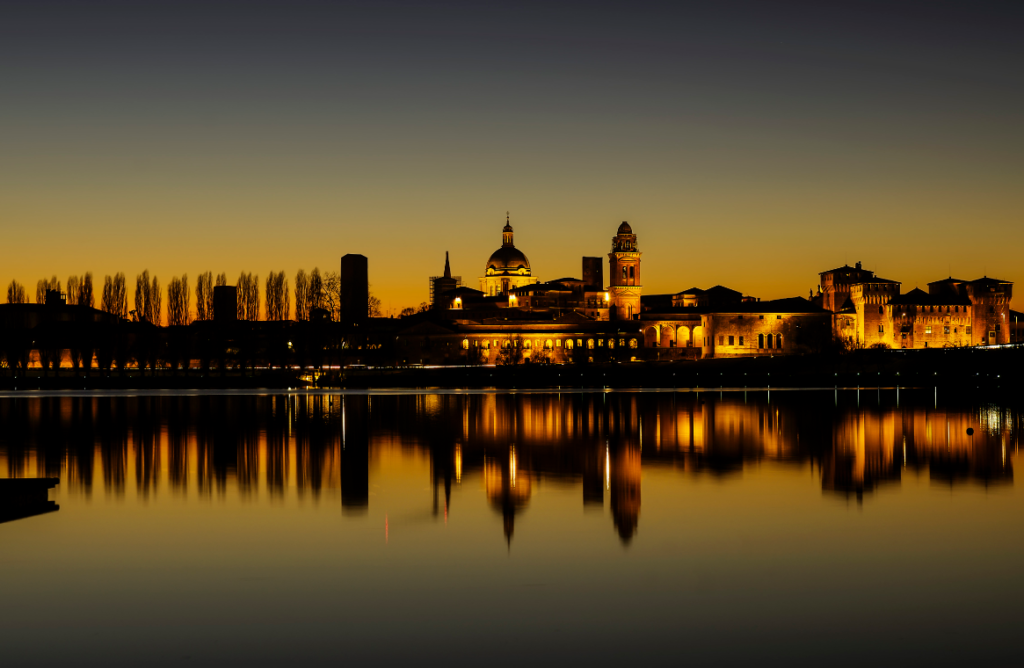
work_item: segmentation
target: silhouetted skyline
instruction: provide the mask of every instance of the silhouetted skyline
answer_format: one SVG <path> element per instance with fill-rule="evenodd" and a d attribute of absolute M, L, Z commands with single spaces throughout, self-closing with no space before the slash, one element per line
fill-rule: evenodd
<path fill-rule="evenodd" d="M 1 220 L 7 249 L 0 277 L 31 287 L 42 276 L 137 274 L 146 269 L 156 276 L 275 271 L 334 266 L 340 254 L 360 253 L 372 259 L 370 283 L 387 312 L 425 301 L 424 276 L 434 275 L 446 250 L 455 275 L 475 276 L 507 209 L 538 273 L 550 278 L 575 274 L 579 256 L 604 253 L 608 221 L 631 220 L 646 230 L 646 291 L 659 294 L 686 284 L 724 284 L 769 298 L 806 293 L 819 269 L 862 260 L 884 276 L 898 272 L 908 289 L 947 274 L 1023 280 L 1016 256 L 1024 236 L 1020 223 L 1024 49 L 1019 38 L 1024 9 L 1017 3 L 529 3 L 420 3 L 38 2 L 6 6 L 0 29 L 0 77 L 4 82 Z"/>

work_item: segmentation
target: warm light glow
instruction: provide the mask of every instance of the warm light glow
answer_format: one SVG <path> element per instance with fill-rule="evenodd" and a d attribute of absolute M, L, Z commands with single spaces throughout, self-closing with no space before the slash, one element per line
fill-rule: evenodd
<path fill-rule="evenodd" d="M 462 468 L 462 453 L 460 445 L 456 445 L 455 452 L 455 467 L 456 483 L 459 484 L 461 483 Z"/>

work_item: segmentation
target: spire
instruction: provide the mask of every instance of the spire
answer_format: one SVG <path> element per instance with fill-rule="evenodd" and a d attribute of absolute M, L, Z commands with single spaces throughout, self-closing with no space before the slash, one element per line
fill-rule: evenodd
<path fill-rule="evenodd" d="M 451 278 L 451 272 L 450 268 L 448 251 L 446 251 L 446 258 L 444 272 L 444 278 L 449 279 Z"/>

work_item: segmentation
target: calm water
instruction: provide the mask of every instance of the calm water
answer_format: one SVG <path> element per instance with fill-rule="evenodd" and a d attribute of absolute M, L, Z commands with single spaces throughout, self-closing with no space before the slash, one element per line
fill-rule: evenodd
<path fill-rule="evenodd" d="M 766 662 L 810 665 L 1024 663 L 1019 631 L 1024 620 L 1024 497 L 1016 484 L 1020 415 L 997 405 L 945 405 L 929 391 L 828 392 L 424 394 L 74 396 L 0 399 L 0 477 L 59 476 L 58 511 L 0 524 L 0 661 L 4 665 L 292 664 L 301 661 L 456 664 L 680 662 L 730 664 Z"/>

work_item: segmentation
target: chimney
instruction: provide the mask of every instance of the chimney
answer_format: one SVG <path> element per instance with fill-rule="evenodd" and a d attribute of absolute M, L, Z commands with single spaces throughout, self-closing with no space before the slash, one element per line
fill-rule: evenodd
<path fill-rule="evenodd" d="M 855 266 L 857 270 L 861 270 L 862 268 L 862 263 L 859 261 L 857 261 Z"/>

